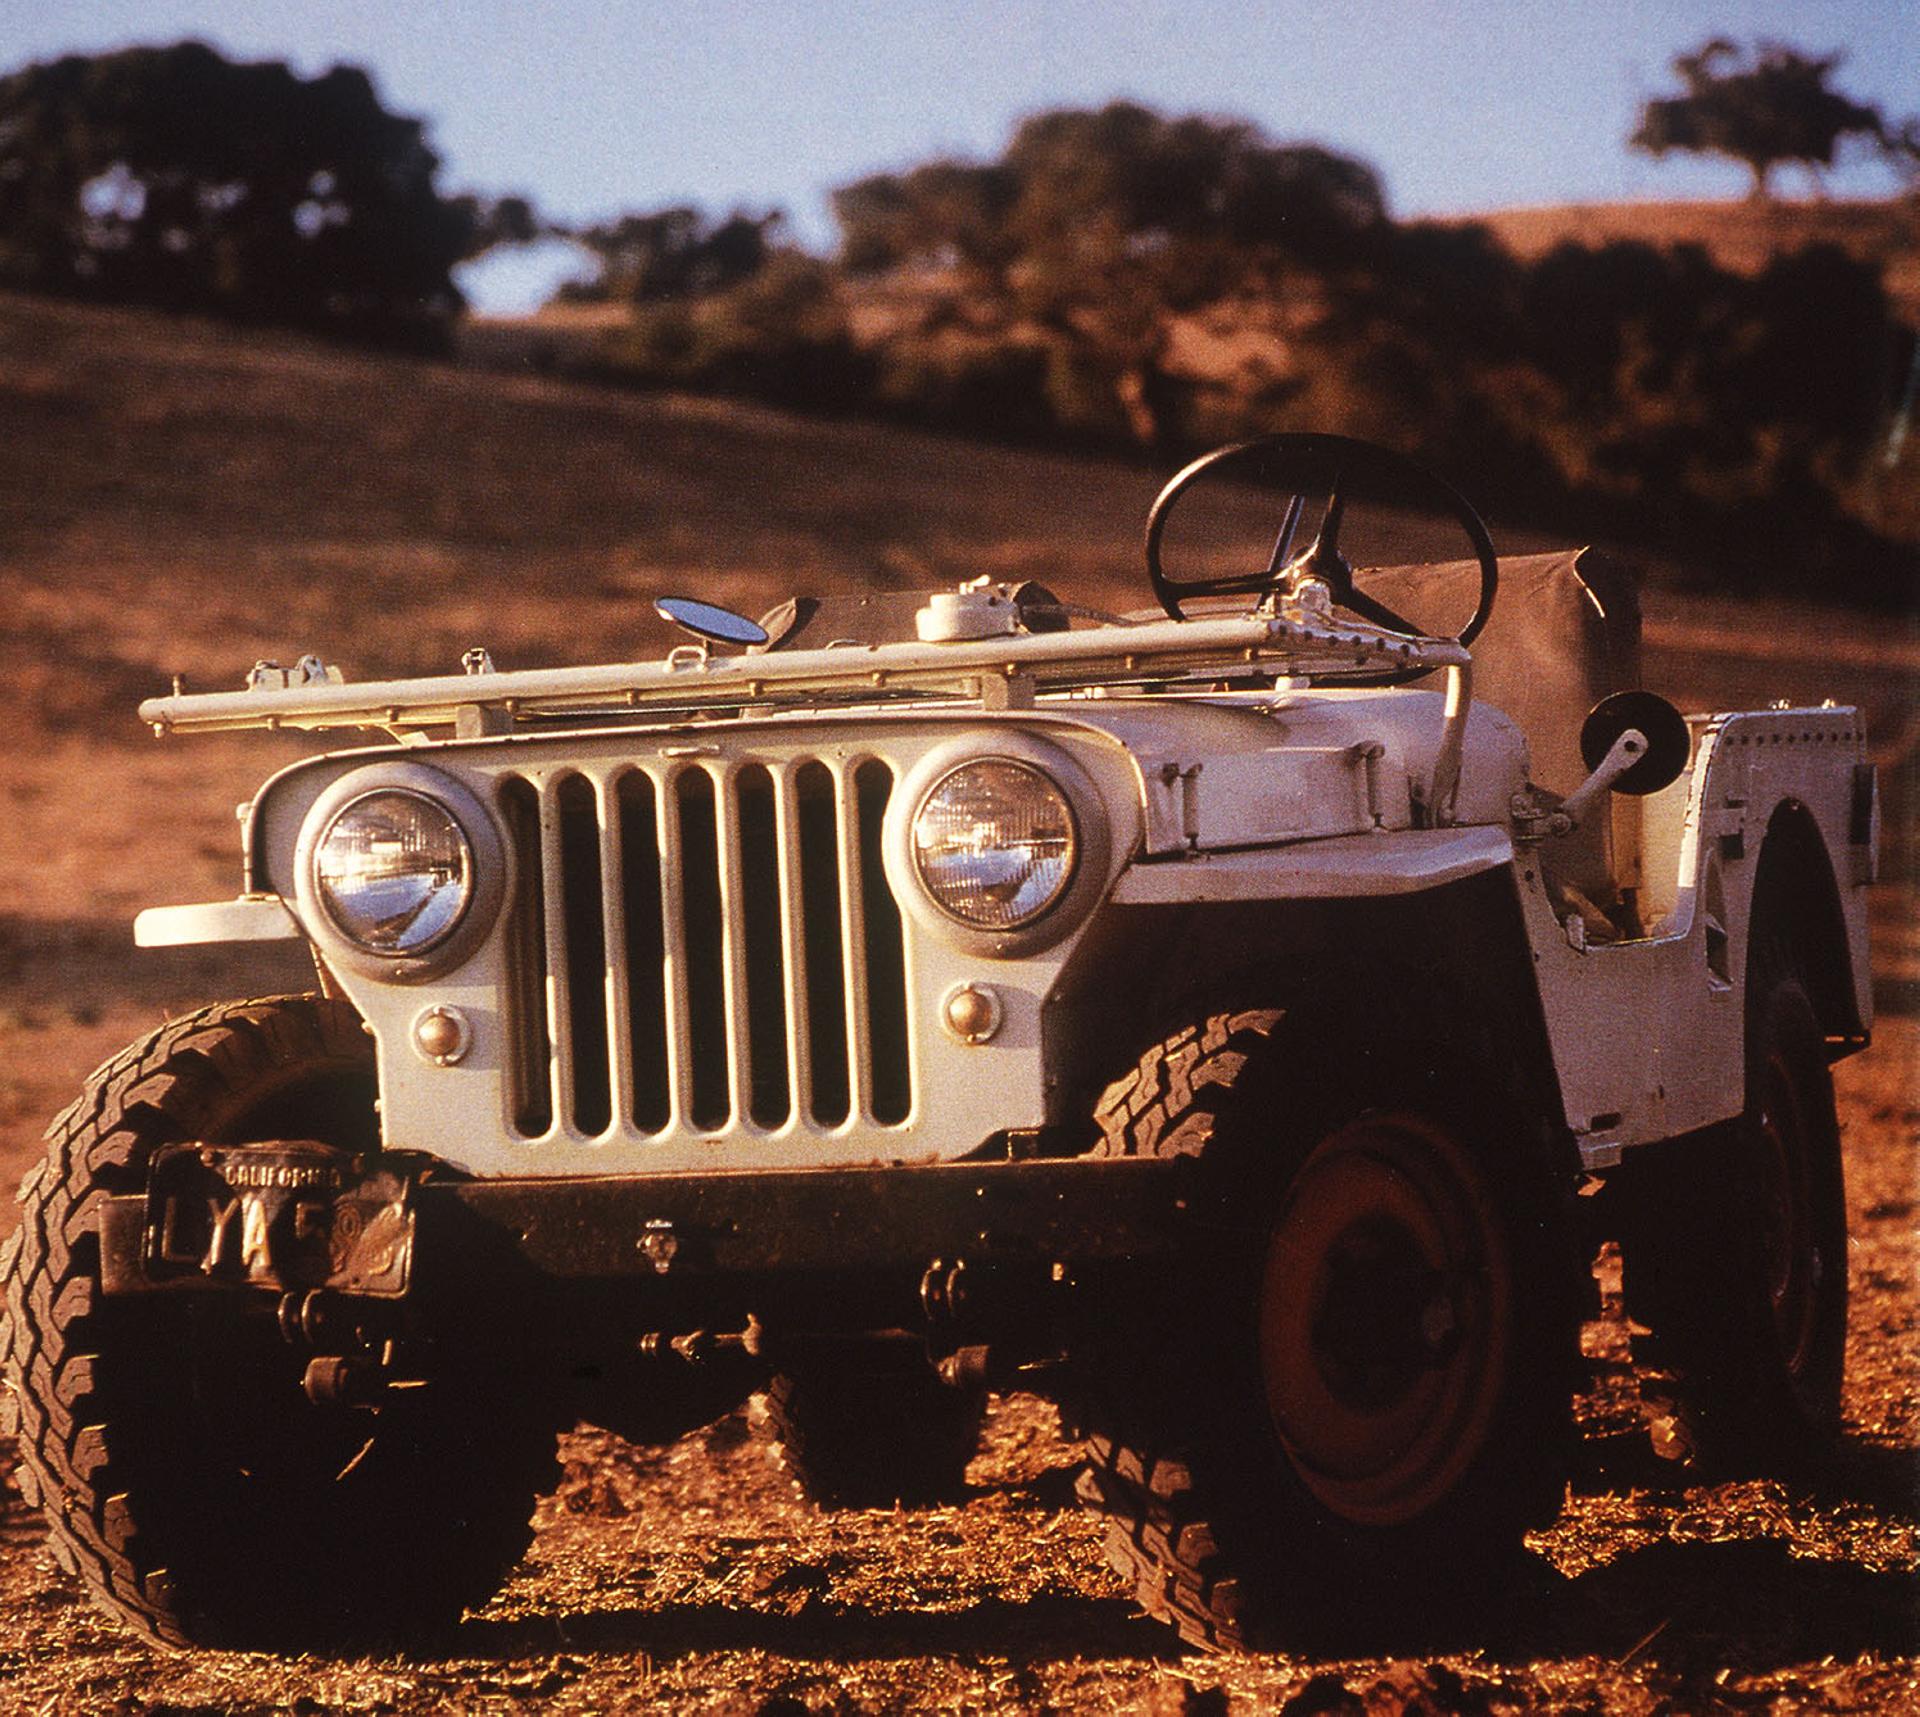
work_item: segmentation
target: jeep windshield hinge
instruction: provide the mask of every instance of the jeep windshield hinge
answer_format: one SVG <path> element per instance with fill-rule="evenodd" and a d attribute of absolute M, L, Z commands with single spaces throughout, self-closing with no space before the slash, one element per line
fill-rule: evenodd
<path fill-rule="evenodd" d="M 1427 796 L 1427 822 L 1433 828 L 1447 827 L 1453 822 L 1457 803 L 1466 730 L 1472 705 L 1472 670 L 1470 657 L 1446 666 L 1446 686 L 1442 729 Z"/>

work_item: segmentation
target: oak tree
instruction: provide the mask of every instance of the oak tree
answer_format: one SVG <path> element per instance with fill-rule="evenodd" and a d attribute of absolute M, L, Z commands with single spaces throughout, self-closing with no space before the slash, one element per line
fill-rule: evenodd
<path fill-rule="evenodd" d="M 1752 195 L 1764 198 L 1775 166 L 1797 164 L 1815 171 L 1831 166 L 1841 140 L 1856 136 L 1884 144 L 1887 138 L 1880 111 L 1832 89 L 1830 81 L 1842 61 L 1841 54 L 1808 55 L 1782 43 L 1766 42 L 1748 50 L 1721 36 L 1672 61 L 1683 92 L 1646 101 L 1629 146 L 1659 157 L 1674 151 L 1722 156 L 1742 163 L 1752 175 Z"/>
<path fill-rule="evenodd" d="M 317 328 L 355 337 L 416 344 L 437 344 L 463 304 L 450 271 L 478 242 L 478 205 L 441 197 L 434 184 L 438 163 L 419 120 L 388 113 L 363 69 L 341 65 L 305 79 L 280 62 L 235 63 L 199 41 L 35 62 L 0 78 L 0 283 L 35 290 Z"/>

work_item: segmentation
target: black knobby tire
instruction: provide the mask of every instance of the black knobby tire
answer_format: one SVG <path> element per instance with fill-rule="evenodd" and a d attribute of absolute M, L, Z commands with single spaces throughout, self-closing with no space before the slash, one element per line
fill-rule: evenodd
<path fill-rule="evenodd" d="M 1392 1602 L 1417 1613 L 1516 1569 L 1523 1533 L 1554 1518 L 1564 1497 L 1585 1263 L 1570 1223 L 1571 1176 L 1556 1170 L 1544 1130 L 1442 1052 L 1423 1058 L 1352 1052 L 1349 1037 L 1263 1009 L 1216 1012 L 1155 1046 L 1099 1102 L 1100 1154 L 1199 1156 L 1195 1235 L 1179 1271 L 1121 1308 L 1078 1356 L 1076 1410 L 1087 1437 L 1079 1497 L 1106 1521 L 1108 1556 L 1146 1609 L 1198 1646 L 1246 1649 Z"/>
<path fill-rule="evenodd" d="M 870 1355 L 850 1356 L 777 1374 L 754 1402 L 753 1417 L 781 1465 L 811 1501 L 828 1508 L 930 1506 L 957 1501 L 965 1495 L 965 1471 L 977 1449 L 985 1405 L 984 1391 L 946 1385 L 921 1358 L 890 1363 Z"/>
<path fill-rule="evenodd" d="M 300 1388 L 304 1358 L 274 1331 L 272 1297 L 216 1293 L 108 1298 L 100 1292 L 97 1214 L 103 1197 L 142 1190 L 153 1151 L 170 1141 L 314 1138 L 357 1150 L 377 1143 L 371 1049 L 351 1008 L 316 996 L 221 1004 L 174 1021 L 106 1063 L 49 1131 L 49 1152 L 22 1185 L 22 1224 L 5 1249 L 6 1313 L 0 1343 L 9 1427 L 18 1437 L 22 1491 L 46 1513 L 54 1555 L 116 1613 L 155 1641 L 285 1649 L 360 1646 L 418 1635 L 486 1598 L 527 1546 L 533 1501 L 554 1477 L 553 1440 L 509 1401 L 448 1375 L 391 1395 L 376 1409 L 313 1406 Z"/>
<path fill-rule="evenodd" d="M 1787 1474 L 1816 1464 L 1829 1452 L 1840 1424 L 1848 1293 L 1845 1200 L 1840 1136 L 1823 1032 L 1789 949 L 1763 940 L 1754 946 L 1747 990 L 1744 1112 L 1734 1123 L 1661 1146 L 1638 1178 L 1622 1256 L 1630 1315 L 1648 1332 L 1634 1340 L 1649 1420 L 1660 1451 L 1726 1474 Z"/>

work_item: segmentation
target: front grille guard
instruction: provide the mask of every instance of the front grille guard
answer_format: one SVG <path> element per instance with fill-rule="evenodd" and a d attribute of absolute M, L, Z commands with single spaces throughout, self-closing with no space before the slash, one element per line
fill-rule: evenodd
<path fill-rule="evenodd" d="M 506 1086 L 511 1130 L 526 1141 L 695 1133 L 819 1137 L 909 1124 L 916 1096 L 902 919 L 882 871 L 879 832 L 896 779 L 889 763 L 871 756 L 754 761 L 673 757 L 500 778 L 499 803 L 514 851 L 516 882 L 505 923 Z"/>

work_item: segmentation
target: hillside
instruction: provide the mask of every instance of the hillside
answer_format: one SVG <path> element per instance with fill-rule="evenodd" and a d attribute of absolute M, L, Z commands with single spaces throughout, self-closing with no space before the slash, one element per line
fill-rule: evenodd
<path fill-rule="evenodd" d="M 1417 224 L 1485 226 L 1514 255 L 1529 262 L 1562 242 L 1591 246 L 1630 240 L 1659 246 L 1700 245 L 1718 266 L 1740 274 L 1755 274 L 1782 251 L 1829 243 L 1881 267 L 1888 292 L 1906 320 L 1920 326 L 1920 198 L 1870 201 L 1650 201 L 1518 207 Z M 472 316 L 459 336 L 463 354 L 482 364 L 564 361 L 587 354 L 627 319 L 620 306 L 555 302 L 527 316 Z M 868 338 L 910 316 L 938 285 L 938 280 L 912 278 L 859 286 L 853 308 L 857 330 Z"/>
<path fill-rule="evenodd" d="M 1620 241 L 1638 241 L 1660 246 L 1699 245 L 1722 268 L 1741 274 L 1755 274 L 1783 250 L 1830 243 L 1860 258 L 1881 264 L 1886 288 L 1908 322 L 1920 325 L 1920 197 L 1879 201 L 1652 201 L 1559 205 L 1503 209 L 1459 218 L 1489 228 L 1509 250 L 1527 261 L 1566 241 L 1591 246 Z"/>
<path fill-rule="evenodd" d="M 1873 897 L 1882 1026 L 1874 1049 L 1839 1068 L 1855 1251 L 1846 1441 L 1823 1485 L 1697 1484 L 1651 1462 L 1631 1395 L 1617 1265 L 1603 1266 L 1607 1316 L 1587 1326 L 1597 1384 L 1580 1405 L 1586 1440 L 1563 1518 L 1538 1540 L 1534 1585 L 1456 1634 L 1404 1614 L 1330 1652 L 1214 1661 L 1172 1656 L 1103 1566 L 1090 1522 L 1071 1507 L 1073 1450 L 1034 1397 L 1000 1397 L 963 1507 L 820 1515 L 798 1503 L 737 1414 L 668 1448 L 638 1450 L 591 1428 L 562 1439 L 566 1478 L 540 1509 L 535 1547 L 503 1595 L 433 1653 L 352 1660 L 150 1651 L 94 1613 L 15 1493 L 0 1493 L 0 1710 L 263 1711 L 963 1709 L 1103 1711 L 1712 1709 L 1805 1701 L 1854 1710 L 1909 1708 L 1920 1692 L 1912 1565 L 1917 1404 L 1914 1085 L 1920 957 L 1909 885 L 1920 644 L 1911 628 L 1835 610 L 1672 594 L 1692 569 L 1671 563 L 1648 603 L 1648 680 L 1694 708 L 1830 696 L 1862 704 L 1890 792 L 1888 880 Z M 1042 577 L 1068 595 L 1107 605 L 1144 601 L 1138 532 L 1161 470 L 386 357 L 165 318 L 0 298 L 0 679 L 9 699 L 0 789 L 0 1192 L 38 1157 L 40 1132 L 93 1065 L 162 1018 L 215 997 L 312 987 L 299 949 L 134 951 L 128 926 L 141 905 L 228 897 L 237 883 L 233 806 L 313 741 L 264 733 L 153 741 L 133 705 L 177 673 L 199 690 L 238 686 L 253 659 L 318 650 L 356 676 L 453 669 L 463 648 L 485 642 L 503 668 L 657 653 L 668 642 L 648 599 L 676 588 L 754 612 L 790 590 L 938 584 L 978 574 Z M 1508 551 L 1565 539 L 1494 515 L 1493 536 Z"/>
<path fill-rule="evenodd" d="M 459 336 L 467 360 L 517 373 L 566 373 L 780 404 L 1044 447 L 1193 450 L 1278 427 L 1327 429 L 1384 440 L 1454 469 L 1455 478 L 1548 524 L 1561 518 L 1678 543 L 1725 571 L 1747 554 L 1755 577 L 1792 590 L 1810 571 L 1860 605 L 1898 608 L 1911 584 L 1920 532 L 1920 466 L 1910 454 L 1913 328 L 1920 327 L 1920 201 L 1844 203 L 1648 203 L 1498 212 L 1477 221 L 1395 223 L 1376 210 L 1318 250 L 1269 237 L 1210 251 L 1200 238 L 1141 228 L 1106 261 L 1006 236 L 999 260 L 966 262 L 953 243 L 866 236 L 881 259 L 850 268 L 785 251 L 725 289 L 553 306 L 531 318 L 472 320 Z M 938 235 L 947 206 L 934 199 L 908 226 Z M 848 256 L 863 258 L 858 222 L 847 229 Z"/>

